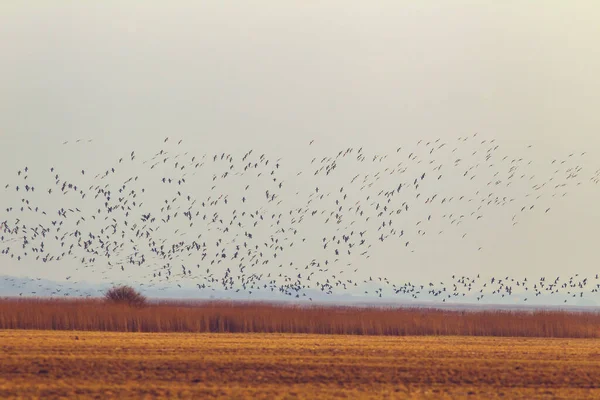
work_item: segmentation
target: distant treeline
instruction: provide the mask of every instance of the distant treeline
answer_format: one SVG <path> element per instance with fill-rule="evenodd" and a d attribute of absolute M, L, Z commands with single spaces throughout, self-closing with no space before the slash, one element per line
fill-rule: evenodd
<path fill-rule="evenodd" d="M 0 329 L 74 330 L 87 331 L 148 332 L 182 332 L 289 333 L 363 335 L 447 335 L 594 338 L 600 337 L 600 312 L 538 311 L 454 311 L 429 308 L 392 308 L 288 305 L 253 302 L 196 301 L 150 302 L 145 307 L 133 307 L 107 303 L 100 299 L 74 300 L 52 299 L 0 299 Z"/>

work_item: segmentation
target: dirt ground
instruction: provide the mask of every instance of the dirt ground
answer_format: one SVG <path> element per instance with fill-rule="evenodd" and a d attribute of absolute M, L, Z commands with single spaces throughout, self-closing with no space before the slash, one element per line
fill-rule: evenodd
<path fill-rule="evenodd" d="M 424 398 L 440 399 L 471 398 L 555 398 L 573 399 L 600 398 L 600 339 L 542 339 L 475 337 L 409 337 L 255 334 L 116 333 L 0 330 L 0 399 L 25 398 L 165 398 L 290 399 L 345 398 L 349 399 Z"/>

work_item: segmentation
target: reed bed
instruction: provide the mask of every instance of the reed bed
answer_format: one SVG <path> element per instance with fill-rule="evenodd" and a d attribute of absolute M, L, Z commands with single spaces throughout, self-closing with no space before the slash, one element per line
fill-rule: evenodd
<path fill-rule="evenodd" d="M 426 335 L 497 336 L 584 338 L 600 338 L 600 312 L 536 311 L 457 311 L 417 308 L 387 308 L 336 306 L 311 306 L 276 304 L 256 302 L 227 302 L 221 301 L 199 302 L 154 302 L 140 308 L 107 303 L 99 299 L 74 300 L 52 299 L 0 299 L 0 329 L 60 330 L 132 332 L 291 333 L 320 334 L 417 336 Z"/>

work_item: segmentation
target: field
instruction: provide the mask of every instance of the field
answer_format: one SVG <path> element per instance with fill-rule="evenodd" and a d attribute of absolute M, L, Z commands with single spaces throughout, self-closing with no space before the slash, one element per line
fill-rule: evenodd
<path fill-rule="evenodd" d="M 573 399 L 600 398 L 600 339 L 558 339 L 467 337 L 412 337 L 284 334 L 137 333 L 5 330 L 0 333 L 0 398 L 57 398 L 61 397 L 96 398 L 248 398 L 261 399 L 372 398 L 376 399 L 395 398 L 556 398 Z"/>
<path fill-rule="evenodd" d="M 286 305 L 251 302 L 152 302 L 143 307 L 131 307 L 97 300 L 3 299 L 0 303 L 0 398 L 251 398 L 256 399 L 381 398 L 524 398 L 573 399 L 600 398 L 600 312 L 533 311 L 456 311 L 414 308 L 382 308 Z"/>
<path fill-rule="evenodd" d="M 81 331 L 232 333 L 289 333 L 404 336 L 411 335 L 437 335 L 590 338 L 600 338 L 600 312 L 537 311 L 454 311 L 435 309 L 409 308 L 383 308 L 285 305 L 251 302 L 173 302 L 151 303 L 146 307 L 138 308 L 106 303 L 98 300 L 0 299 L 0 329 L 76 330 Z"/>

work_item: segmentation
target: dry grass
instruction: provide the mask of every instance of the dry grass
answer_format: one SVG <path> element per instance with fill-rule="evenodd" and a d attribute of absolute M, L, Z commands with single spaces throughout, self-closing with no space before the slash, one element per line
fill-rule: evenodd
<path fill-rule="evenodd" d="M 37 299 L 16 300 L 0 300 L 0 329 L 30 329 L 133 332 L 219 332 L 242 333 L 296 333 L 319 334 L 384 335 L 448 335 L 595 338 L 600 337 L 600 313 L 549 311 L 526 312 L 490 311 L 448 311 L 432 309 L 401 309 L 338 307 L 306 307 L 260 303 L 194 302 L 171 302 L 155 303 L 143 308 L 136 308 L 106 303 L 99 300 L 59 300 Z"/>
<path fill-rule="evenodd" d="M 575 399 L 600 398 L 600 341 L 596 339 L 558 339 L 467 337 L 408 337 L 266 334 L 202 334 L 174 333 L 164 334 L 92 332 L 12 331 L 0 331 L 0 398 L 191 398 L 266 399 L 371 398 L 375 399 L 398 398 L 522 398 Z"/>

